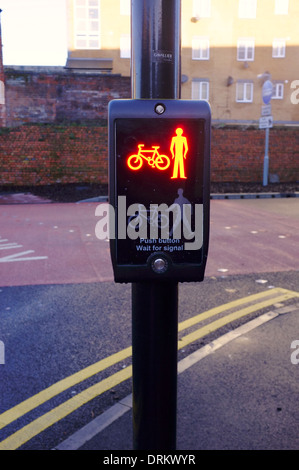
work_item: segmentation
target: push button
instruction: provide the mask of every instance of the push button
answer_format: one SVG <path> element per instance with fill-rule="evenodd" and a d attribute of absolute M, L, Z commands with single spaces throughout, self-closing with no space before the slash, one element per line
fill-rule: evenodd
<path fill-rule="evenodd" d="M 168 263 L 166 259 L 161 257 L 158 257 L 153 260 L 152 261 L 151 266 L 154 272 L 158 274 L 161 274 L 167 271 L 168 267 Z"/>

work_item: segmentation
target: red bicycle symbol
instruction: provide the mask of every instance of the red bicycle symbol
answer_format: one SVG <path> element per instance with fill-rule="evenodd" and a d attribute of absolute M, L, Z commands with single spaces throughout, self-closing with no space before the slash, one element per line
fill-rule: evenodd
<path fill-rule="evenodd" d="M 152 148 L 148 150 L 144 149 L 144 144 L 138 144 L 138 154 L 134 154 L 128 157 L 127 164 L 131 170 L 138 170 L 142 167 L 143 163 L 143 159 L 147 161 L 147 162 L 152 168 L 156 168 L 160 170 L 164 170 L 168 168 L 170 164 L 170 160 L 168 156 L 159 154 L 158 150 L 161 146 L 152 146 Z"/>

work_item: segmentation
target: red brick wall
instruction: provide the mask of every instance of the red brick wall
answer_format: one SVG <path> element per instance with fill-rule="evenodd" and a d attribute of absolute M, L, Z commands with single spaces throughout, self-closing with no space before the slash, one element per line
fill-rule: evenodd
<path fill-rule="evenodd" d="M 5 68 L 6 121 L 6 126 L 11 127 L 26 123 L 54 123 L 87 122 L 98 121 L 107 117 L 107 105 L 111 99 L 130 98 L 131 90 L 130 77 L 123 77 L 119 75 L 82 74 L 63 71 L 59 73 L 51 72 L 23 71 Z"/>
<path fill-rule="evenodd" d="M 225 181 L 230 182 L 234 181 L 249 182 L 260 182 L 262 179 L 265 150 L 265 131 L 257 129 L 229 129 L 213 129 L 212 134 L 212 155 L 211 159 L 212 173 L 212 180 L 216 182 Z M 269 133 L 269 173 L 278 176 L 280 182 L 290 182 L 299 181 L 299 131 L 295 128 L 272 128 Z"/>
<path fill-rule="evenodd" d="M 24 71 L 5 67 L 6 113 L 6 128 L 0 128 L 0 184 L 21 185 L 88 182 L 107 183 L 107 128 L 100 125 L 107 120 L 107 105 L 112 98 L 130 98 L 130 77 L 123 77 L 116 75 L 105 75 L 70 73 L 64 70 Z M 256 129 L 227 128 L 212 129 L 211 176 L 212 182 L 262 182 L 265 139 L 265 131 Z M 269 173 L 278 177 L 280 182 L 299 181 L 299 131 L 295 128 L 274 128 L 270 130 L 269 153 L 270 164 Z"/>
<path fill-rule="evenodd" d="M 57 183 L 107 183 L 108 172 L 107 147 L 107 128 L 94 125 L 70 125 L 66 126 L 50 125 L 36 125 L 30 124 L 11 129 L 7 128 L 0 130 L 0 164 L 1 172 L 0 185 L 43 185 Z M 213 182 L 262 182 L 265 139 L 265 131 L 253 129 L 244 130 L 238 129 L 217 129 L 212 129 L 211 178 Z M 268 172 L 278 175 L 280 182 L 299 181 L 299 134 L 297 129 L 274 129 L 270 129 L 269 150 L 270 167 Z"/>
<path fill-rule="evenodd" d="M 0 134 L 0 164 L 1 170 L 0 185 L 43 185 L 57 183 L 74 183 L 78 182 L 101 183 L 106 183 L 108 170 L 107 157 L 107 128 L 88 126 L 75 126 L 30 125 L 3 131 Z"/>

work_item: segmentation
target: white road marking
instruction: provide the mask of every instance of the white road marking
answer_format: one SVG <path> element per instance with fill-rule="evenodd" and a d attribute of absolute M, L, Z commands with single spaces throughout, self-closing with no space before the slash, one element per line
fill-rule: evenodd
<path fill-rule="evenodd" d="M 15 248 L 19 248 L 23 246 L 21 245 L 16 244 L 18 243 L 6 243 L 8 244 L 4 244 L 0 246 L 0 250 L 10 249 Z"/>
<path fill-rule="evenodd" d="M 29 253 L 34 253 L 34 250 L 29 250 L 19 253 L 15 253 L 17 254 L 7 256 L 0 258 L 0 263 L 11 262 L 35 260 L 48 259 L 48 257 L 47 256 L 43 256 L 25 257 L 21 257 L 24 255 L 31 254 Z"/>
<path fill-rule="evenodd" d="M 14 262 L 23 261 L 30 261 L 37 260 L 48 259 L 48 256 L 25 256 L 36 252 L 33 250 L 28 250 L 22 252 L 0 257 L 0 263 Z M 16 242 L 11 242 L 10 243 L 8 239 L 2 239 L 0 236 L 0 250 L 14 249 L 23 247 L 24 246 Z"/>

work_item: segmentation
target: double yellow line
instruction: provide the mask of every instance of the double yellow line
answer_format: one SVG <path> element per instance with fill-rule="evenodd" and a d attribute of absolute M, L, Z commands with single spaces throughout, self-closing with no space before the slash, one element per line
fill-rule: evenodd
<path fill-rule="evenodd" d="M 299 293 L 281 288 L 273 288 L 273 289 L 239 299 L 206 311 L 180 323 L 179 332 L 193 327 L 199 323 L 212 318 L 225 312 L 230 312 L 179 339 L 178 348 L 181 349 L 214 331 L 228 324 L 249 314 L 295 297 L 299 297 Z M 88 402 L 126 380 L 132 376 L 132 367 L 128 366 L 105 379 L 95 384 L 59 405 L 23 427 L 5 439 L 0 444 L 0 450 L 15 450 L 40 433 Z M 13 422 L 44 403 L 73 386 L 132 356 L 132 348 L 128 347 L 66 378 L 61 380 L 44 390 L 8 410 L 0 415 L 0 429 Z M 239 309 L 240 305 L 244 308 Z"/>

